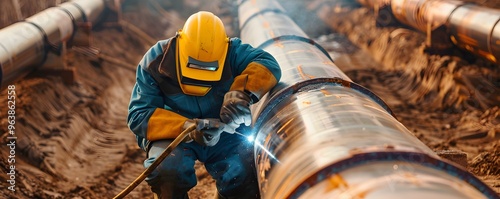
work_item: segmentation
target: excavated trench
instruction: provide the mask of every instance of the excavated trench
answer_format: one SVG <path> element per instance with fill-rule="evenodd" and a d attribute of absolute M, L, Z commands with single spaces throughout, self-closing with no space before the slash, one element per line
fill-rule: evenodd
<path fill-rule="evenodd" d="M 232 25 L 232 16 L 222 14 L 231 9 L 218 2 L 187 1 L 183 4 L 164 1 L 159 4 L 155 0 L 145 1 L 125 1 L 123 7 L 123 20 L 144 31 L 139 33 L 129 28 L 103 24 L 95 28 L 93 46 L 101 51 L 101 58 L 89 57 L 77 51 L 70 51 L 67 64 L 77 69 L 77 82 L 67 85 L 57 76 L 39 77 L 35 73 L 15 83 L 16 99 L 16 133 L 18 137 L 16 148 L 16 192 L 9 191 L 7 183 L 0 184 L 0 194 L 10 198 L 109 198 L 115 195 L 143 171 L 144 152 L 137 147 L 134 137 L 126 125 L 127 108 L 131 89 L 134 83 L 136 65 L 146 51 L 153 43 L 143 33 L 154 40 L 163 39 L 172 35 L 182 26 L 183 21 L 190 13 L 181 13 L 177 10 L 208 10 L 221 15 L 231 36 L 236 36 L 237 32 Z M 364 7 L 327 16 L 325 25 L 312 13 L 307 15 L 309 20 L 304 20 L 292 15 L 298 22 L 315 20 L 314 23 L 301 24 L 306 27 L 316 24 L 321 25 L 304 30 L 328 50 L 349 52 L 336 58 L 336 64 L 354 81 L 370 89 L 387 102 L 401 122 L 433 150 L 458 150 L 466 152 L 468 156 L 469 170 L 481 178 L 496 191 L 500 193 L 500 107 L 500 68 L 479 59 L 470 61 L 455 55 L 432 55 L 424 52 L 422 45 L 425 35 L 396 27 L 374 27 L 374 13 Z M 214 196 L 214 182 L 199 163 L 197 164 L 198 185 L 189 193 L 192 198 L 208 198 Z M 2 165 L 8 165 L 9 151 L 7 145 L 7 107 L 2 105 L 0 109 L 0 125 L 2 140 L 0 159 Z M 19 1 L 24 16 L 29 16 L 53 4 L 57 1 L 40 1 L 36 4 L 29 4 L 25 1 Z M 2 8 L 2 28 L 16 20 L 13 6 L 7 3 Z M 149 188 L 144 182 L 130 194 L 130 198 L 151 197 Z M 292 10 L 305 7 L 299 1 L 282 1 L 285 8 Z M 345 42 L 358 45 L 345 49 L 333 42 L 332 38 L 345 37 Z M 7 166 L 1 166 L 0 181 L 5 182 L 9 179 Z M 0 104 L 7 104 L 7 90 L 2 90 Z M 495 7 L 495 3 L 486 0 L 487 5 Z M 336 34 L 329 31 L 328 26 L 335 28 Z"/>

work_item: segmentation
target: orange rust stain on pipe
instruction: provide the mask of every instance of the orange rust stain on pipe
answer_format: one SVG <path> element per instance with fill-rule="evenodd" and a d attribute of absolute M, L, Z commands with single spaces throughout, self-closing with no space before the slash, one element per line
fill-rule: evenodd
<path fill-rule="evenodd" d="M 333 62 L 329 61 L 324 61 L 323 64 L 332 66 L 336 66 Z"/>
<path fill-rule="evenodd" d="M 269 29 L 270 25 L 268 21 L 263 21 L 263 27 L 267 29 L 268 27 Z"/>
<path fill-rule="evenodd" d="M 327 90 L 321 89 L 320 92 L 322 93 L 327 97 L 332 96 L 332 93 L 331 92 Z"/>
<path fill-rule="evenodd" d="M 269 31 L 269 35 L 270 33 L 271 38 L 275 38 L 275 34 L 274 31 L 270 30 L 272 31 Z"/>
<path fill-rule="evenodd" d="M 283 130 L 288 127 L 295 118 L 292 118 L 289 120 L 284 124 L 283 125 L 282 127 L 278 129 L 276 133 L 281 136 L 284 132 L 285 134 L 287 133 Z"/>
<path fill-rule="evenodd" d="M 298 65 L 297 67 L 299 74 L 302 78 L 303 80 L 315 78 L 315 76 L 309 75 L 304 73 L 303 68 L 302 70 L 302 65 Z"/>
<path fill-rule="evenodd" d="M 277 40 L 274 45 L 277 47 L 282 48 L 284 48 L 284 45 L 278 40 Z"/>
<path fill-rule="evenodd" d="M 299 74 L 304 81 L 306 78 L 305 74 L 303 72 L 301 66 L 303 65 L 301 65 L 297 66 L 297 67 Z"/>
<path fill-rule="evenodd" d="M 349 187 L 347 183 L 340 175 L 336 174 L 327 179 L 328 184 L 327 185 L 325 190 L 325 194 L 326 193 L 330 192 L 336 189 L 344 189 L 344 190 L 348 188 Z"/>
<path fill-rule="evenodd" d="M 286 54 L 290 54 L 302 52 L 306 52 L 306 50 L 290 50 L 292 51 L 287 51 Z"/>

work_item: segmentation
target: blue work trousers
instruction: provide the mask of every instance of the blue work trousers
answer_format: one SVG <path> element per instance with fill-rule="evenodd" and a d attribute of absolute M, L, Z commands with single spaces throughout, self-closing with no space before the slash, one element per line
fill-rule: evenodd
<path fill-rule="evenodd" d="M 197 184 L 194 166 L 196 160 L 203 162 L 207 171 L 216 181 L 217 189 L 220 195 L 227 198 L 252 199 L 259 198 L 259 190 L 255 172 L 255 168 L 253 154 L 253 146 L 245 137 L 234 134 L 222 133 L 219 142 L 214 146 L 210 147 L 202 146 L 195 142 L 185 143 L 180 143 L 172 152 L 146 179 L 153 191 L 164 198 L 187 198 L 187 192 Z M 171 140 L 159 140 L 151 143 L 148 152 L 148 157 L 144 162 L 145 168 L 149 167 L 171 142 Z"/>

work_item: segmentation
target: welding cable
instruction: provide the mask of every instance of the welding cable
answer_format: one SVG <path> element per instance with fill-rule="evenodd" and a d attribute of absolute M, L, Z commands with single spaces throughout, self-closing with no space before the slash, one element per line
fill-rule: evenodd
<path fill-rule="evenodd" d="M 171 144 L 169 144 L 167 148 L 162 152 L 160 156 L 158 156 L 156 160 L 127 187 L 113 198 L 114 199 L 120 199 L 126 196 L 143 181 L 161 162 L 179 145 L 190 132 L 196 129 L 196 125 L 194 124 L 187 128 L 178 136 L 173 140 Z"/>

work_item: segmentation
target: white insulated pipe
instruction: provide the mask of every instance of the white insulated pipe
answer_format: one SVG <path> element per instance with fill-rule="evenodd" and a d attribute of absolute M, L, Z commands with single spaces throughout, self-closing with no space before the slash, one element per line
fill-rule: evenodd
<path fill-rule="evenodd" d="M 61 46 L 64 42 L 70 42 L 78 28 L 77 24 L 81 22 L 96 22 L 105 8 L 105 4 L 104 0 L 74 0 L 47 9 L 30 17 L 23 21 L 18 22 L 0 30 L 0 89 L 4 88 L 8 85 L 23 77 L 40 66 L 46 61 L 48 54 L 52 52 L 58 54 Z"/>

